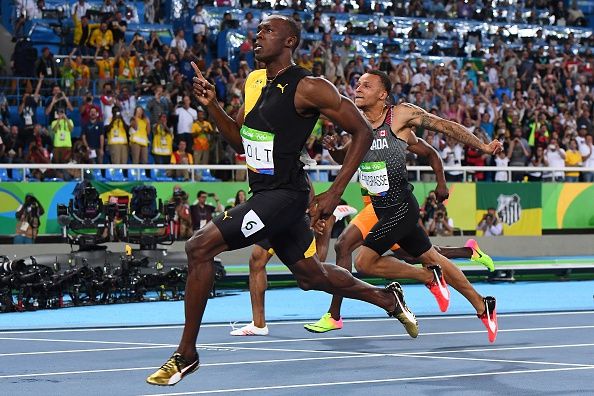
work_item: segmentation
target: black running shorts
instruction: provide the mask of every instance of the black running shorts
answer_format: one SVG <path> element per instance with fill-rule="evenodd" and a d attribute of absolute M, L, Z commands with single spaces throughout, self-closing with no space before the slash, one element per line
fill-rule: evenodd
<path fill-rule="evenodd" d="M 380 255 L 382 255 L 396 243 L 402 247 L 407 252 L 413 256 L 418 257 L 429 250 L 433 246 L 425 232 L 418 224 L 419 216 L 419 206 L 412 192 L 409 192 L 403 202 L 392 207 L 386 208 L 374 208 L 378 221 L 368 234 L 364 241 L 363 245 L 369 247 Z"/>
<path fill-rule="evenodd" d="M 233 250 L 252 245 L 268 238 L 272 248 L 283 263 L 290 266 L 303 259 L 311 257 L 315 254 L 315 243 L 313 233 L 311 229 L 309 216 L 305 213 L 309 202 L 309 192 L 281 189 L 256 192 L 247 202 L 227 211 L 214 219 L 213 223 L 217 226 L 230 250 Z"/>

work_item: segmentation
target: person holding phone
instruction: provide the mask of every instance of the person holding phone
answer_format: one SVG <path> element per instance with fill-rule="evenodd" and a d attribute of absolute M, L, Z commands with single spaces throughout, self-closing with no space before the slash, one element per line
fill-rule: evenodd
<path fill-rule="evenodd" d="M 194 204 L 190 206 L 190 213 L 192 221 L 193 230 L 195 231 L 205 227 L 213 218 L 216 214 L 225 211 L 219 200 L 217 194 L 213 193 L 207 193 L 201 190 L 197 195 L 197 200 Z M 216 207 L 206 203 L 207 197 L 212 197 L 216 204 Z"/>

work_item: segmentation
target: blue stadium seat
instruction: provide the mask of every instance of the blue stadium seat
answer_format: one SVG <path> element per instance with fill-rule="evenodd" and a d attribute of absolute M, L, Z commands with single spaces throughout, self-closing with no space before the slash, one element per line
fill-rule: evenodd
<path fill-rule="evenodd" d="M 23 181 L 23 169 L 19 169 L 12 169 L 12 178 L 11 176 L 12 181 L 16 181 L 18 182 Z"/>
<path fill-rule="evenodd" d="M 150 179 L 157 181 L 173 181 L 173 178 L 166 176 L 165 170 L 161 169 L 151 169 L 150 172 Z"/>
<path fill-rule="evenodd" d="M 128 176 L 128 180 L 131 181 L 148 181 L 151 179 L 146 176 L 146 173 L 144 169 L 129 169 Z"/>
<path fill-rule="evenodd" d="M 106 177 L 108 181 L 117 182 L 122 182 L 126 181 L 126 179 L 123 173 L 123 170 L 119 168 L 109 168 L 106 172 Z"/>
<path fill-rule="evenodd" d="M 214 182 L 221 181 L 220 179 L 213 177 L 209 169 L 204 169 L 202 172 L 202 174 L 201 181 L 208 182 Z"/>
<path fill-rule="evenodd" d="M 103 176 L 101 172 L 101 169 L 93 169 L 92 172 L 92 176 L 93 180 L 103 182 L 108 180 L 104 177 Z"/>
<path fill-rule="evenodd" d="M 3 168 L 0 168 L 0 182 L 4 182 L 11 181 L 11 180 L 8 176 L 8 174 L 7 169 Z"/>
<path fill-rule="evenodd" d="M 80 126 L 81 125 L 75 124 L 71 133 L 71 137 L 74 138 L 79 138 L 81 135 L 82 130 Z"/>

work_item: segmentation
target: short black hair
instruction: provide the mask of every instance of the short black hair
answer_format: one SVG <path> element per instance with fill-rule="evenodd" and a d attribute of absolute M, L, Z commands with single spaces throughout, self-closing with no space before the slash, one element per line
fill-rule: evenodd
<path fill-rule="evenodd" d="M 296 42 L 293 48 L 292 49 L 293 53 L 297 49 L 300 43 L 301 39 L 301 28 L 298 23 L 298 22 L 291 18 L 285 16 L 279 15 L 274 15 L 274 17 L 278 17 L 286 22 L 289 30 L 289 34 L 296 37 Z"/>
<path fill-rule="evenodd" d="M 390 94 L 392 89 L 392 85 L 391 81 L 386 73 L 378 70 L 371 70 L 365 73 L 373 75 L 380 77 L 383 86 L 387 93 Z"/>
<path fill-rule="evenodd" d="M 199 197 L 204 194 L 204 195 L 208 195 L 206 194 L 208 193 L 202 190 L 200 190 L 199 192 L 198 190 L 197 197 Z"/>

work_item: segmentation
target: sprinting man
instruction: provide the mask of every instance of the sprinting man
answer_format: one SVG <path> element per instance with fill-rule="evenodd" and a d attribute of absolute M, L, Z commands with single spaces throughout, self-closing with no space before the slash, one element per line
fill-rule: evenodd
<path fill-rule="evenodd" d="M 351 253 L 362 242 L 362 246 L 355 260 L 355 266 L 359 272 L 390 279 L 399 278 L 413 278 L 427 283 L 432 279 L 428 274 L 413 266 L 402 265 L 394 256 L 381 256 L 396 243 L 410 255 L 427 267 L 439 264 L 448 283 L 468 299 L 488 331 L 489 342 L 494 342 L 497 332 L 496 302 L 494 297 L 483 297 L 474 289 L 461 270 L 434 248 L 426 234 L 418 224 L 419 206 L 412 192 L 412 186 L 407 182 L 406 149 L 417 152 L 420 147 L 424 146 L 411 130 L 417 127 L 442 132 L 464 143 L 490 154 L 496 154 L 502 150 L 502 144 L 496 140 L 486 145 L 457 123 L 439 118 L 414 105 L 405 103 L 394 106 L 385 105 L 392 84 L 385 72 L 371 71 L 359 77 L 355 93 L 355 103 L 374 127 L 374 141 L 360 168 L 361 183 L 370 196 L 372 206 L 378 220 L 365 236 L 365 227 L 349 226 L 341 236 L 335 246 L 337 253 L 337 264 L 345 268 L 351 268 Z M 332 319 L 339 322 L 341 298 L 335 296 L 329 312 Z M 339 163 L 350 157 L 350 149 L 346 151 L 335 151 L 333 157 Z M 476 243 L 470 243 L 475 258 L 483 254 Z M 310 331 L 323 330 L 323 323 L 305 327 Z M 447 308 L 446 299 L 438 300 L 442 312 Z"/>
<path fill-rule="evenodd" d="M 231 209 L 194 233 L 185 246 L 188 259 L 188 274 L 185 297 L 185 322 L 182 336 L 177 350 L 158 370 L 147 378 L 148 383 L 156 385 L 173 385 L 199 368 L 196 342 L 202 318 L 214 279 L 213 257 L 221 252 L 251 245 L 268 237 L 276 253 L 292 272 L 301 288 L 307 290 L 315 289 L 369 302 L 382 308 L 402 322 L 409 333 L 418 332 L 418 322 L 406 306 L 400 285 L 395 282 L 383 289 L 374 287 L 353 277 L 349 272 L 335 265 L 321 264 L 316 254 L 314 238 L 306 212 L 309 202 L 309 190 L 306 174 L 299 160 L 300 153 L 318 117 L 322 115 L 338 123 L 353 136 L 348 158 L 328 191 L 317 196 L 309 206 L 313 225 L 320 219 L 325 220 L 332 215 L 350 179 L 368 150 L 372 140 L 371 127 L 352 102 L 339 94 L 335 87 L 324 79 L 311 77 L 309 72 L 293 64 L 292 56 L 300 41 L 300 28 L 293 19 L 281 16 L 269 16 L 260 23 L 254 48 L 255 58 L 267 67 L 261 72 L 252 72 L 246 82 L 246 105 L 241 107 L 236 120 L 229 117 L 217 102 L 214 87 L 204 78 L 195 63 L 194 94 L 202 106 L 206 106 L 223 136 L 237 152 L 245 153 L 249 172 L 249 182 L 253 195 L 248 201 Z"/>

